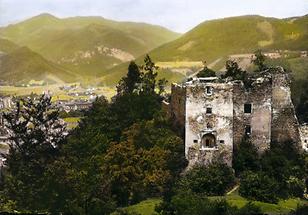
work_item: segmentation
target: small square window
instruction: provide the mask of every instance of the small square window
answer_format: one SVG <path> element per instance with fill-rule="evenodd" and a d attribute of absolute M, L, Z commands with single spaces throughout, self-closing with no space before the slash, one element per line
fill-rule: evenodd
<path fill-rule="evenodd" d="M 198 140 L 193 140 L 194 143 L 198 143 Z"/>
<path fill-rule="evenodd" d="M 209 86 L 206 86 L 206 94 L 208 95 L 212 95 L 213 91 L 213 87 Z"/>
<path fill-rule="evenodd" d="M 252 104 L 244 104 L 244 113 L 252 113 Z"/>
<path fill-rule="evenodd" d="M 250 125 L 246 125 L 245 128 L 245 135 L 250 136 L 251 134 L 251 126 Z"/>
<path fill-rule="evenodd" d="M 210 107 L 206 108 L 206 114 L 212 114 L 212 109 L 213 108 Z"/>
<path fill-rule="evenodd" d="M 226 142 L 224 140 L 220 140 L 220 144 L 224 144 Z"/>

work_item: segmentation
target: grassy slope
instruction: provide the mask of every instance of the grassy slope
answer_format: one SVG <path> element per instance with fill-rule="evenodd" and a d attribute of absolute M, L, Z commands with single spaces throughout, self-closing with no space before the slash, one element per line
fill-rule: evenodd
<path fill-rule="evenodd" d="M 279 19 L 256 16 L 241 16 L 236 17 L 207 21 L 197 26 L 193 29 L 175 40 L 165 44 L 155 49 L 149 53 L 153 60 L 162 62 L 167 61 L 201 61 L 205 60 L 209 63 L 213 62 L 220 57 L 221 59 L 214 67 L 217 71 L 223 67 L 228 55 L 244 53 L 250 53 L 258 49 L 268 50 L 279 49 L 304 50 L 308 50 L 308 16 L 298 17 L 300 18 Z M 127 65 L 120 65 L 107 72 L 111 74 L 105 77 L 105 83 L 115 84 L 118 77 L 125 75 Z M 143 62 L 140 58 L 136 61 Z M 179 76 L 177 81 L 182 80 Z M 295 73 L 298 73 L 295 68 Z"/>
<path fill-rule="evenodd" d="M 0 37 L 0 52 L 7 53 L 8 53 L 19 48 L 19 46 L 8 40 L 4 39 L 1 39 Z"/>
<path fill-rule="evenodd" d="M 35 80 L 51 80 L 60 78 L 61 80 L 70 81 L 74 81 L 76 77 L 72 74 L 65 70 L 64 70 L 57 65 L 43 58 L 43 57 L 26 47 L 22 47 L 11 50 L 4 55 L 0 57 L 0 74 L 2 80 L 6 80 L 12 82 L 26 81 Z"/>
<path fill-rule="evenodd" d="M 20 23 L 3 28 L 0 28 L 0 37 L 7 38 L 20 45 L 27 46 L 36 52 L 42 55 L 49 60 L 58 61 L 63 58 L 73 58 L 78 51 L 89 51 L 93 52 L 99 46 L 119 49 L 137 57 L 164 43 L 168 42 L 178 37 L 179 35 L 162 27 L 142 23 L 124 22 L 118 22 L 105 19 L 101 17 L 79 17 L 60 19 L 48 14 L 43 14 Z M 111 67 L 115 64 L 122 63 L 119 59 L 96 53 L 94 57 L 90 59 L 79 59 L 78 66 L 71 62 L 63 64 L 69 69 L 80 74 L 91 75 L 103 75 L 106 69 Z"/>
<path fill-rule="evenodd" d="M 256 201 L 252 201 L 252 203 L 260 207 L 262 212 L 264 213 L 276 215 L 281 214 L 286 214 L 290 212 L 291 211 L 296 209 L 298 205 L 308 204 L 308 202 L 304 200 L 298 199 L 289 199 L 287 200 L 280 200 L 278 204 L 273 204 Z M 151 215 L 156 214 L 155 211 L 155 206 L 161 203 L 161 199 L 150 199 L 143 201 L 135 205 L 130 206 L 126 208 L 129 212 L 135 212 L 142 215 Z M 227 196 L 221 197 L 209 197 L 214 200 L 217 199 L 225 198 L 229 204 L 230 204 L 239 208 L 243 207 L 243 206 L 249 202 L 248 200 L 242 197 L 235 193 Z"/>
<path fill-rule="evenodd" d="M 308 49 L 308 31 L 307 25 L 308 23 L 307 16 L 301 17 L 296 20 L 267 18 L 259 16 L 239 16 L 241 17 L 236 17 L 207 21 L 199 25 L 181 37 L 154 50 L 150 53 L 153 58 L 160 61 L 173 60 L 203 60 L 205 59 L 210 62 L 222 56 L 243 53 L 249 53 L 259 48 L 266 50 L 277 49 Z"/>

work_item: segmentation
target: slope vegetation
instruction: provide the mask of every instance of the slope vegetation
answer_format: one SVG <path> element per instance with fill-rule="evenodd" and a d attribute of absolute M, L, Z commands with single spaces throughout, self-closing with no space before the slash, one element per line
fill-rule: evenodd
<path fill-rule="evenodd" d="M 208 21 L 202 23 L 181 37 L 154 50 L 150 53 L 155 60 L 164 61 L 174 61 L 181 60 L 200 61 L 205 60 L 212 62 L 220 57 L 235 54 L 250 53 L 257 49 L 268 50 L 280 49 L 297 50 L 308 50 L 308 16 L 285 19 L 279 19 L 256 16 L 241 16 Z"/>
<path fill-rule="evenodd" d="M 8 39 L 19 45 L 28 47 L 32 50 L 40 54 L 48 60 L 55 62 L 76 73 L 83 75 L 96 75 L 100 76 L 105 74 L 106 70 L 118 64 L 129 61 L 157 47 L 178 37 L 179 35 L 162 27 L 142 23 L 124 22 L 118 22 L 105 19 L 101 17 L 79 17 L 60 19 L 49 14 L 42 14 L 17 24 L 8 26 L 4 28 L 0 28 L 0 37 Z"/>

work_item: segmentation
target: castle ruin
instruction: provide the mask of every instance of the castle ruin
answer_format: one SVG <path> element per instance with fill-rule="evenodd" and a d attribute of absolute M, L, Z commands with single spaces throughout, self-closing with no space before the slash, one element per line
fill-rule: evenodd
<path fill-rule="evenodd" d="M 176 84 L 172 85 L 171 99 L 169 105 L 169 112 L 174 120 L 176 126 L 185 138 L 185 154 L 190 166 L 196 164 L 206 164 L 219 159 L 231 166 L 232 162 L 233 152 L 236 151 L 238 145 L 244 138 L 249 138 L 252 144 L 254 144 L 260 153 L 270 148 L 271 143 L 280 143 L 288 141 L 296 143 L 300 143 L 300 134 L 298 121 L 296 117 L 294 107 L 291 99 L 290 80 L 288 74 L 280 67 L 276 67 L 262 72 L 256 73 L 250 79 L 249 86 L 241 80 L 220 79 L 216 77 L 200 78 L 195 78 L 180 85 Z"/>

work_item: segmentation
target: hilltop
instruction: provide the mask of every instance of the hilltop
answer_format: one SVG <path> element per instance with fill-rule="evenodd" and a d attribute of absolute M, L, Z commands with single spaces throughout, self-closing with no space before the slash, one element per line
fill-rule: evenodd
<path fill-rule="evenodd" d="M 128 62 L 135 59 L 138 64 L 142 63 L 144 54 L 149 53 L 151 57 L 160 67 L 159 76 L 167 78 L 170 82 L 183 80 L 186 75 L 192 74 L 202 66 L 202 61 L 206 60 L 209 67 L 218 70 L 222 70 L 226 60 L 240 54 L 252 53 L 257 49 L 261 49 L 265 52 L 271 52 L 279 50 L 297 51 L 308 50 L 308 16 L 294 17 L 283 19 L 272 18 L 252 15 L 226 18 L 203 22 L 183 35 L 178 34 L 162 27 L 143 23 L 121 22 L 110 20 L 100 17 L 74 17 L 61 19 L 49 14 L 42 14 L 19 23 L 0 28 L 0 38 L 5 38 L 20 46 L 25 46 L 45 60 L 62 71 L 68 71 L 78 77 L 78 80 L 92 79 L 103 85 L 113 86 L 126 74 Z M 303 59 L 282 59 L 283 64 L 290 64 L 290 68 L 294 71 L 296 76 L 302 76 L 307 64 L 307 58 Z M 250 60 L 246 58 L 239 64 L 249 64 Z M 14 69 L 14 65 L 8 65 L 9 68 Z M 71 81 L 64 76 L 64 81 Z M 11 46 L 6 43 L 6 47 Z M 57 75 L 62 74 L 58 71 Z"/>
<path fill-rule="evenodd" d="M 153 58 L 160 61 L 171 61 L 182 60 L 199 61 L 206 60 L 210 62 L 220 57 L 234 54 L 251 53 L 257 49 L 261 49 L 265 51 L 277 49 L 300 50 L 308 50 L 308 16 L 294 18 L 282 19 L 271 18 L 259 16 L 240 16 L 203 22 L 179 38 L 156 49 L 150 53 Z"/>
<path fill-rule="evenodd" d="M 260 49 L 265 52 L 273 52 L 279 50 L 297 51 L 308 50 L 308 16 L 296 17 L 281 19 L 250 15 L 246 16 L 233 17 L 207 21 L 200 24 L 180 37 L 153 50 L 149 54 L 156 63 L 163 65 L 162 76 L 167 76 L 171 71 L 174 77 L 181 78 L 185 74 L 192 72 L 201 66 L 203 61 L 207 61 L 208 66 L 216 70 L 223 69 L 225 61 L 229 58 L 235 59 L 238 54 L 248 54 L 250 56 L 255 50 Z M 126 73 L 127 64 L 110 69 L 109 74 L 104 80 L 105 83 L 116 84 L 115 77 L 121 77 Z M 302 73 L 302 71 L 297 70 L 298 66 L 291 67 L 295 73 Z M 246 58 L 242 64 L 249 64 L 250 60 Z M 142 57 L 136 60 L 142 63 Z M 300 62 L 307 61 L 307 59 L 301 59 Z M 288 59 L 281 61 L 289 61 Z"/>
<path fill-rule="evenodd" d="M 49 14 L 42 14 L 19 23 L 0 28 L 0 37 L 10 40 L 20 46 L 26 46 L 35 52 L 41 55 L 48 60 L 58 64 L 63 67 L 77 74 L 82 75 L 103 76 L 108 68 L 109 69 L 116 65 L 132 60 L 145 53 L 165 43 L 173 40 L 180 35 L 162 27 L 143 23 L 125 22 L 112 21 L 101 17 L 74 17 L 61 19 Z"/>

